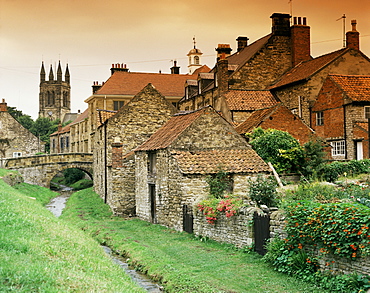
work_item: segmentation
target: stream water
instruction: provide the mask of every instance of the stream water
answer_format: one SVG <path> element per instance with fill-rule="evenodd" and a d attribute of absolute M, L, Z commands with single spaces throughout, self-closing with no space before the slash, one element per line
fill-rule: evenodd
<path fill-rule="evenodd" d="M 129 266 L 122 257 L 117 256 L 113 254 L 111 248 L 104 246 L 102 246 L 105 252 L 111 257 L 112 261 L 119 265 L 132 279 L 137 284 L 148 292 L 153 293 L 158 293 L 162 292 L 162 287 L 155 283 L 147 276 L 138 272 L 131 268 Z M 61 194 L 60 195 L 52 199 L 46 207 L 57 217 L 61 215 L 64 208 L 68 199 L 73 192 L 72 188 L 64 186 L 61 186 L 61 190 L 57 191 Z"/>

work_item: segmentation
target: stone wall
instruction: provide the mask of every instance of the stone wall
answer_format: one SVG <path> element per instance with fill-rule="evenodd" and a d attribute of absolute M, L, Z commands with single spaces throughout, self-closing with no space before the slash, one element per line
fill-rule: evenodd
<path fill-rule="evenodd" d="M 361 274 L 370 275 L 370 257 L 359 258 L 355 260 L 353 260 L 329 254 L 323 254 L 316 249 L 312 248 L 307 248 L 315 253 L 319 260 L 319 265 L 321 270 L 326 271 L 331 270 L 329 271 L 340 273 L 350 274 L 355 272 Z M 270 234 L 271 238 L 275 237 L 286 238 L 285 225 L 286 225 L 284 212 L 279 210 L 272 213 L 270 217 Z"/>
<path fill-rule="evenodd" d="M 216 241 L 224 243 L 232 244 L 240 248 L 252 245 L 254 242 L 254 235 L 253 216 L 255 212 L 262 213 L 260 209 L 253 207 L 248 207 L 241 209 L 239 215 L 228 218 L 223 214 L 219 218 L 214 224 L 209 224 L 203 214 L 194 207 L 194 235 L 207 237 Z"/>

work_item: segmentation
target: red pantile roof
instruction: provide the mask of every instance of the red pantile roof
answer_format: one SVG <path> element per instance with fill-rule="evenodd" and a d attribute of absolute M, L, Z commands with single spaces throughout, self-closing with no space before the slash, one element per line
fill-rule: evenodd
<path fill-rule="evenodd" d="M 162 127 L 148 139 L 145 143 L 138 147 L 135 151 L 142 151 L 163 149 L 167 147 L 192 123 L 200 116 L 207 111 L 215 111 L 209 107 L 206 107 L 190 113 L 178 113 L 173 117 Z"/>
<path fill-rule="evenodd" d="M 239 111 L 251 111 L 260 109 L 270 107 L 278 103 L 274 96 L 269 91 L 247 90 L 231 90 L 224 95 L 224 96 L 230 110 Z"/>
<path fill-rule="evenodd" d="M 193 75 L 177 74 L 148 73 L 116 71 L 110 77 L 98 91 L 96 91 L 95 95 L 135 95 L 139 92 L 149 83 L 153 84 L 155 88 L 165 96 L 167 97 L 171 96 L 182 97 L 184 94 L 184 85 L 187 79 L 196 79 L 199 72 L 207 72 L 211 69 L 204 65 L 195 71 Z"/>
<path fill-rule="evenodd" d="M 107 120 L 113 116 L 118 112 L 116 111 L 105 110 L 97 109 L 96 116 L 97 114 L 97 124 L 98 128 L 100 126 Z"/>
<path fill-rule="evenodd" d="M 263 120 L 274 112 L 278 106 L 277 106 L 265 109 L 261 109 L 254 112 L 242 123 L 238 125 L 235 129 L 239 134 L 241 134 L 250 133 L 251 131 L 259 126 Z"/>
<path fill-rule="evenodd" d="M 70 126 L 71 126 L 80 122 L 87 118 L 88 118 L 89 114 L 89 112 L 87 108 L 83 113 L 81 113 L 71 124 L 70 122 Z"/>
<path fill-rule="evenodd" d="M 296 82 L 306 79 L 310 77 L 315 73 L 323 68 L 350 49 L 345 48 L 340 50 L 324 55 L 318 57 L 314 59 L 300 63 L 281 77 L 279 81 L 269 89 L 274 89 Z"/>
<path fill-rule="evenodd" d="M 171 151 L 171 153 L 177 161 L 181 172 L 185 174 L 207 174 L 218 173 L 220 166 L 225 172 L 236 173 L 250 173 L 271 172 L 266 163 L 250 148 L 246 149 L 208 150 L 192 152 L 186 151 Z"/>
<path fill-rule="evenodd" d="M 353 101 L 370 101 L 370 75 L 328 75 L 339 87 L 347 96 L 347 97 Z"/>

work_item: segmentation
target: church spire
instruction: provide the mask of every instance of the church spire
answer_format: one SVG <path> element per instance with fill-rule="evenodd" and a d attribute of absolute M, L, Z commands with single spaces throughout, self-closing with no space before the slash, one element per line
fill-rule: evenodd
<path fill-rule="evenodd" d="M 54 79 L 53 69 L 52 68 L 52 63 L 50 66 L 49 79 L 49 81 L 53 81 Z"/>
<path fill-rule="evenodd" d="M 60 60 L 59 61 L 57 71 L 57 81 L 62 81 L 62 71 L 61 67 Z"/>
<path fill-rule="evenodd" d="M 45 74 L 44 63 L 42 60 L 42 64 L 40 72 L 40 82 L 44 82 L 45 80 Z"/>
<path fill-rule="evenodd" d="M 68 62 L 66 66 L 65 77 L 65 82 L 70 83 L 70 75 L 69 71 Z"/>

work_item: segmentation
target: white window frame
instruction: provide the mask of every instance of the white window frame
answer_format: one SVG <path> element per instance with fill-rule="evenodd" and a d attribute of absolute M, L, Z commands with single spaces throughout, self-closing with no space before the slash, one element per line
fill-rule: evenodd
<path fill-rule="evenodd" d="M 332 147 L 331 152 L 332 156 L 344 156 L 345 154 L 345 142 L 344 140 L 341 140 L 337 141 L 333 141 L 330 143 Z"/>
<path fill-rule="evenodd" d="M 322 111 L 318 112 L 316 114 L 316 124 L 317 126 L 321 126 L 324 125 L 324 112 Z"/>

